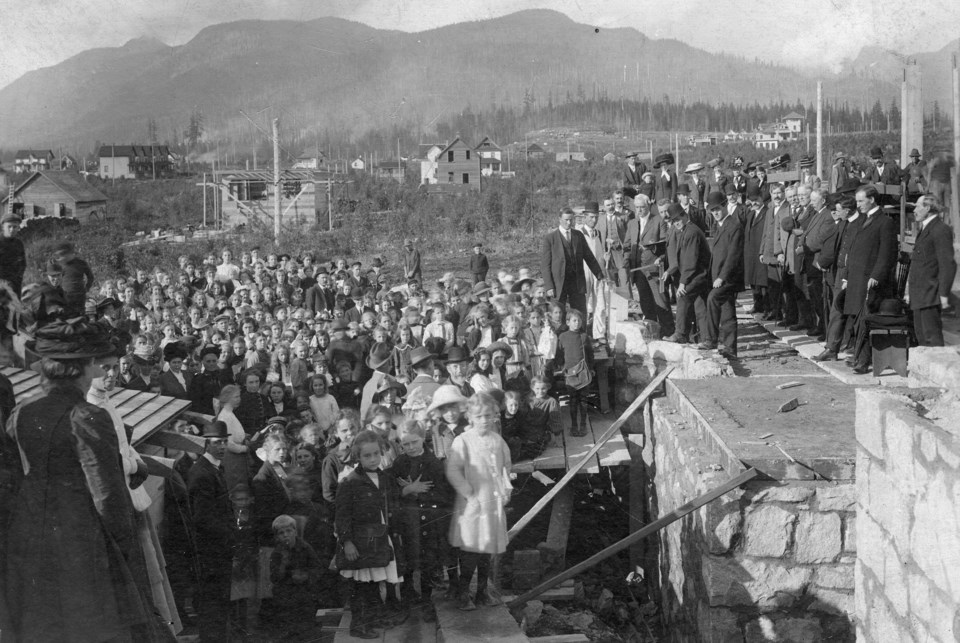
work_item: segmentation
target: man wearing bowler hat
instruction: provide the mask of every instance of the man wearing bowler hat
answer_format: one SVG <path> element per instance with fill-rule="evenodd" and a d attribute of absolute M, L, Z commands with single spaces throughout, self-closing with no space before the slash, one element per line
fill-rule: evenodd
<path fill-rule="evenodd" d="M 875 146 L 871 150 L 870 156 L 873 164 L 868 171 L 865 178 L 869 183 L 878 183 L 888 185 L 899 185 L 900 181 L 900 170 L 892 163 L 888 162 L 884 157 L 883 151 L 879 146 Z"/>
<path fill-rule="evenodd" d="M 438 358 L 425 346 L 419 346 L 411 351 L 409 359 L 411 368 L 415 371 L 416 375 L 408 386 L 408 397 L 412 397 L 415 391 L 419 390 L 431 397 L 436 390 L 441 385 L 434 380 L 433 375 L 434 360 Z"/>
<path fill-rule="evenodd" d="M 469 398 L 475 392 L 470 384 L 467 376 L 469 371 L 470 357 L 469 352 L 461 346 L 454 346 L 449 349 L 447 357 L 446 366 L 448 377 L 444 384 L 455 386 L 463 396 Z"/>
<path fill-rule="evenodd" d="M 711 241 L 711 288 L 706 300 L 707 315 L 705 328 L 699 348 L 709 350 L 719 348 L 722 354 L 733 357 L 737 356 L 737 330 L 736 301 L 737 295 L 743 288 L 743 232 L 739 219 L 724 205 L 724 197 L 718 190 L 708 194 L 706 208 L 716 223 L 716 232 Z"/>
<path fill-rule="evenodd" d="M 546 296 L 555 299 L 562 305 L 566 304 L 578 310 L 586 317 L 586 282 L 584 266 L 588 267 L 601 284 L 605 281 L 604 271 L 590 250 L 582 233 L 574 228 L 575 215 L 572 209 L 566 207 L 560 212 L 558 228 L 547 234 L 542 243 L 541 256 L 541 272 L 543 276 Z"/>
<path fill-rule="evenodd" d="M 677 283 L 676 331 L 666 341 L 688 344 L 695 315 L 702 340 L 706 323 L 706 297 L 710 289 L 710 266 L 711 260 L 708 242 L 700 228 L 691 224 L 688 214 L 677 204 L 671 204 L 667 209 L 667 214 L 675 229 L 676 262 L 670 265 L 662 277 L 665 281 L 674 278 Z"/>
<path fill-rule="evenodd" d="M 626 235 L 626 252 L 633 282 L 637 292 L 637 297 L 644 317 L 659 322 L 661 335 L 670 336 L 674 331 L 674 320 L 668 299 L 661 287 L 659 279 L 664 267 L 669 228 L 667 221 L 658 213 L 653 211 L 652 205 L 645 195 L 640 194 L 635 199 L 637 217 L 629 222 Z"/>
<path fill-rule="evenodd" d="M 233 550 L 236 537 L 232 526 L 234 517 L 222 465 L 228 439 L 227 427 L 223 421 L 213 421 L 204 428 L 202 436 L 205 440 L 205 452 L 191 467 L 188 474 L 187 491 L 200 567 L 199 604 L 200 641 L 229 641 L 230 596 Z"/>

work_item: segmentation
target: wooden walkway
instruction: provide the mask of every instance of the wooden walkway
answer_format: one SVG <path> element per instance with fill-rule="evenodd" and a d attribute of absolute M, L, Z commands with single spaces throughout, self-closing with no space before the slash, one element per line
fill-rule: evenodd
<path fill-rule="evenodd" d="M 562 446 L 549 446 L 538 458 L 513 463 L 512 471 L 516 473 L 528 473 L 553 470 L 566 471 L 586 455 L 596 443 L 596 438 L 602 435 L 616 420 L 615 414 L 601 415 L 591 409 L 588 413 L 587 431 L 585 436 L 576 437 L 571 435 L 570 418 L 567 407 L 561 407 L 561 411 L 564 429 Z M 582 470 L 583 473 L 598 473 L 601 466 L 606 467 L 629 464 L 631 460 L 622 434 L 617 434 L 609 440 Z"/>
<path fill-rule="evenodd" d="M 143 392 L 126 389 L 115 389 L 110 396 L 125 424 L 133 430 L 132 445 L 136 446 L 178 417 L 190 407 L 191 402 L 150 392 Z M 13 386 L 17 404 L 42 392 L 40 374 L 32 370 L 26 370 L 9 367 L 0 370 L 2 374 L 9 378 Z"/>

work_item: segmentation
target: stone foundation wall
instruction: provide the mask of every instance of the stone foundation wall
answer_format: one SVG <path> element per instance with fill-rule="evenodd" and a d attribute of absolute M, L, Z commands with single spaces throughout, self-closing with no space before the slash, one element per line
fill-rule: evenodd
<path fill-rule="evenodd" d="M 657 562 L 647 571 L 652 583 L 659 583 L 666 631 L 671 641 L 737 642 L 772 641 L 853 641 L 853 603 L 856 519 L 854 485 L 807 481 L 755 481 L 716 500 L 664 530 L 649 557 Z M 664 515 L 743 471 L 743 465 L 670 397 L 654 400 L 644 452 L 647 468 L 648 515 L 652 518 Z"/>
<path fill-rule="evenodd" d="M 960 640 L 960 405 L 953 396 L 940 390 L 890 389 L 865 389 L 858 391 L 856 430 L 858 446 L 857 469 L 858 507 L 856 585 L 857 640 L 876 643 L 936 641 L 945 643 Z M 954 382 L 960 373 L 957 356 L 940 351 L 929 355 L 917 354 L 917 369 L 923 383 L 936 383 L 941 375 Z M 911 351 L 911 370 L 915 364 L 915 352 Z"/>

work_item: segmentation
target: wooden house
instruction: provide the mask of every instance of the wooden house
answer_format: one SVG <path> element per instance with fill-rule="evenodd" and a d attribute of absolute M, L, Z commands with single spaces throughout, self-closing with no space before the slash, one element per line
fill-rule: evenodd
<path fill-rule="evenodd" d="M 528 159 L 543 159 L 546 155 L 546 151 L 542 147 L 535 143 L 534 143 L 526 147 L 525 154 Z"/>
<path fill-rule="evenodd" d="M 418 151 L 418 159 L 420 167 L 420 171 L 421 185 L 429 185 L 438 183 L 437 172 L 438 167 L 437 159 L 445 146 L 441 144 L 420 144 Z"/>
<path fill-rule="evenodd" d="M 489 137 L 485 137 L 475 149 L 475 152 L 480 155 L 481 172 L 482 176 L 490 176 L 495 174 L 500 175 L 502 166 L 502 149 Z"/>
<path fill-rule="evenodd" d="M 586 157 L 584 152 L 576 151 L 567 151 L 563 152 L 558 152 L 554 154 L 557 162 L 586 162 Z"/>
<path fill-rule="evenodd" d="M 172 171 L 174 157 L 166 145 L 102 145 L 98 150 L 99 166 L 98 175 L 104 179 L 126 178 L 130 179 L 160 177 Z"/>
<path fill-rule="evenodd" d="M 474 149 L 458 136 L 442 150 L 437 159 L 437 173 L 438 185 L 442 185 L 445 191 L 451 191 L 480 190 L 481 164 L 481 157 Z"/>
<path fill-rule="evenodd" d="M 403 184 L 405 171 L 405 163 L 402 161 L 380 161 L 375 168 L 375 174 L 377 178 L 395 180 Z"/>
<path fill-rule="evenodd" d="M 293 169 L 305 169 L 316 170 L 321 168 L 325 162 L 325 155 L 318 150 L 304 150 L 297 158 L 297 159 L 293 166 Z"/>
<path fill-rule="evenodd" d="M 50 217 L 73 218 L 83 221 L 101 219 L 105 216 L 107 197 L 94 187 L 88 184 L 83 176 L 76 172 L 70 171 L 46 170 L 35 172 L 16 188 L 13 195 L 13 211 L 19 214 L 25 221 L 37 217 Z M 6 211 L 10 194 L 4 194 L 0 206 Z"/>
<path fill-rule="evenodd" d="M 18 174 L 53 169 L 56 167 L 56 157 L 51 150 L 39 150 L 21 149 L 16 152 L 15 159 L 15 173 Z"/>
<path fill-rule="evenodd" d="M 274 205 L 277 197 L 272 169 L 262 170 L 227 170 L 214 172 L 214 181 L 219 191 L 220 227 L 231 229 L 243 224 L 258 224 L 272 226 L 274 217 Z M 326 213 L 326 187 L 323 183 L 333 176 L 330 172 L 301 169 L 281 170 L 280 178 L 281 182 L 280 199 L 282 224 L 302 225 L 313 225 L 319 222 L 321 212 Z"/>

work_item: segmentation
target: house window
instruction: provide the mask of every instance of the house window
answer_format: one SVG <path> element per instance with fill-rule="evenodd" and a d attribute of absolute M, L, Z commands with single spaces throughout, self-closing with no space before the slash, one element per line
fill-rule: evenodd
<path fill-rule="evenodd" d="M 453 183 L 454 181 L 454 173 L 452 172 L 448 172 L 448 183 Z"/>
<path fill-rule="evenodd" d="M 462 176 L 462 183 L 465 184 L 469 184 L 469 173 L 463 173 Z"/>
<path fill-rule="evenodd" d="M 448 151 L 447 156 L 447 161 L 452 163 L 453 161 L 454 163 L 454 151 Z"/>
<path fill-rule="evenodd" d="M 470 150 L 466 150 L 465 153 L 465 159 L 469 161 L 471 157 L 471 153 Z"/>

